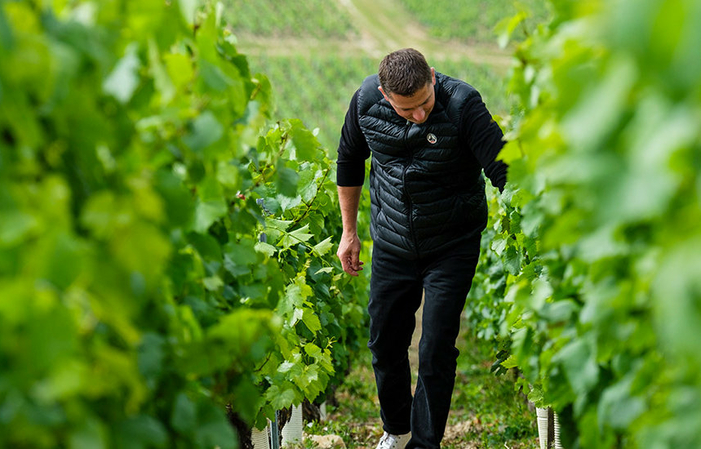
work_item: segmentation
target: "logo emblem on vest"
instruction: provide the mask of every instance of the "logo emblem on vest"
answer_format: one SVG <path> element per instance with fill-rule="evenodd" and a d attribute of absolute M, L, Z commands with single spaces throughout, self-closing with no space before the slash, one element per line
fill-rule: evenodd
<path fill-rule="evenodd" d="M 431 133 L 429 133 L 426 138 L 427 138 L 427 140 L 431 145 L 436 144 L 438 140 L 435 134 Z"/>

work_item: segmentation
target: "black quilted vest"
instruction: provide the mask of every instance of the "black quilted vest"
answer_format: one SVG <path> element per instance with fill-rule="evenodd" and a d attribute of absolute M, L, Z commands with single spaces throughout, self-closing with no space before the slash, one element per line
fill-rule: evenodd
<path fill-rule="evenodd" d="M 371 206 L 371 234 L 375 244 L 399 256 L 411 259 L 430 255 L 475 238 L 486 226 L 487 210 L 482 169 L 466 142 L 460 138 L 459 126 L 461 115 L 466 99 L 479 93 L 467 83 L 436 73 L 436 100 L 434 108 L 426 122 L 419 124 L 410 123 L 397 114 L 378 89 L 379 83 L 377 74 L 366 78 L 358 94 L 358 115 L 360 126 L 372 152 L 370 180 Z"/>

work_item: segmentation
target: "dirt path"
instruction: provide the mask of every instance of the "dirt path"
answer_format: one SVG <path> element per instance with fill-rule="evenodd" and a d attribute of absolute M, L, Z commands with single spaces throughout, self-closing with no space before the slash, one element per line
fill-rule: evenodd
<path fill-rule="evenodd" d="M 495 447 L 517 449 L 535 449 L 539 447 L 536 439 L 535 418 L 513 386 L 513 379 L 495 376 L 490 370 L 493 355 L 481 352 L 475 340 L 469 338 L 469 330 L 464 326 L 456 344 L 461 352 L 458 362 L 456 382 L 450 414 L 441 446 L 446 449 L 469 449 Z M 338 407 L 332 408 L 328 421 L 309 431 L 310 433 L 323 434 L 333 433 L 342 436 L 348 449 L 374 449 L 382 433 L 382 426 L 379 416 L 379 402 L 377 398 L 369 351 L 361 352 L 353 368 L 336 393 Z M 417 362 L 417 346 L 421 333 L 421 319 L 422 307 L 417 312 L 417 327 L 409 352 L 412 369 L 412 375 L 415 385 Z"/>

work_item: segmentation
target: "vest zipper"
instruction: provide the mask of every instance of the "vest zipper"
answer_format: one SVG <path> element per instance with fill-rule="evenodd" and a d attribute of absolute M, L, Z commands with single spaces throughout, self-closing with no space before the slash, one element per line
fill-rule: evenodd
<path fill-rule="evenodd" d="M 408 137 L 411 126 L 411 122 L 407 120 L 403 138 L 404 140 L 405 146 L 408 151 L 409 156 L 409 160 L 405 167 L 402 174 L 404 192 L 407 199 L 409 212 L 408 219 L 410 238 L 414 245 L 414 252 L 418 257 L 418 245 L 413 226 L 413 202 L 407 188 L 406 177 L 406 173 L 409 167 L 413 162 L 414 154 L 408 142 Z"/>

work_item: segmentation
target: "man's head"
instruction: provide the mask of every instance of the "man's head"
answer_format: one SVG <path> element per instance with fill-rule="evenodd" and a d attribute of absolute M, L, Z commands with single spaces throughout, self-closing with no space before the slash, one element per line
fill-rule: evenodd
<path fill-rule="evenodd" d="M 390 53 L 381 61 L 378 72 L 380 84 L 379 89 L 386 99 L 400 116 L 415 123 L 423 123 L 427 119 L 435 104 L 435 71 L 427 63 L 423 55 L 415 49 L 407 48 Z"/>

